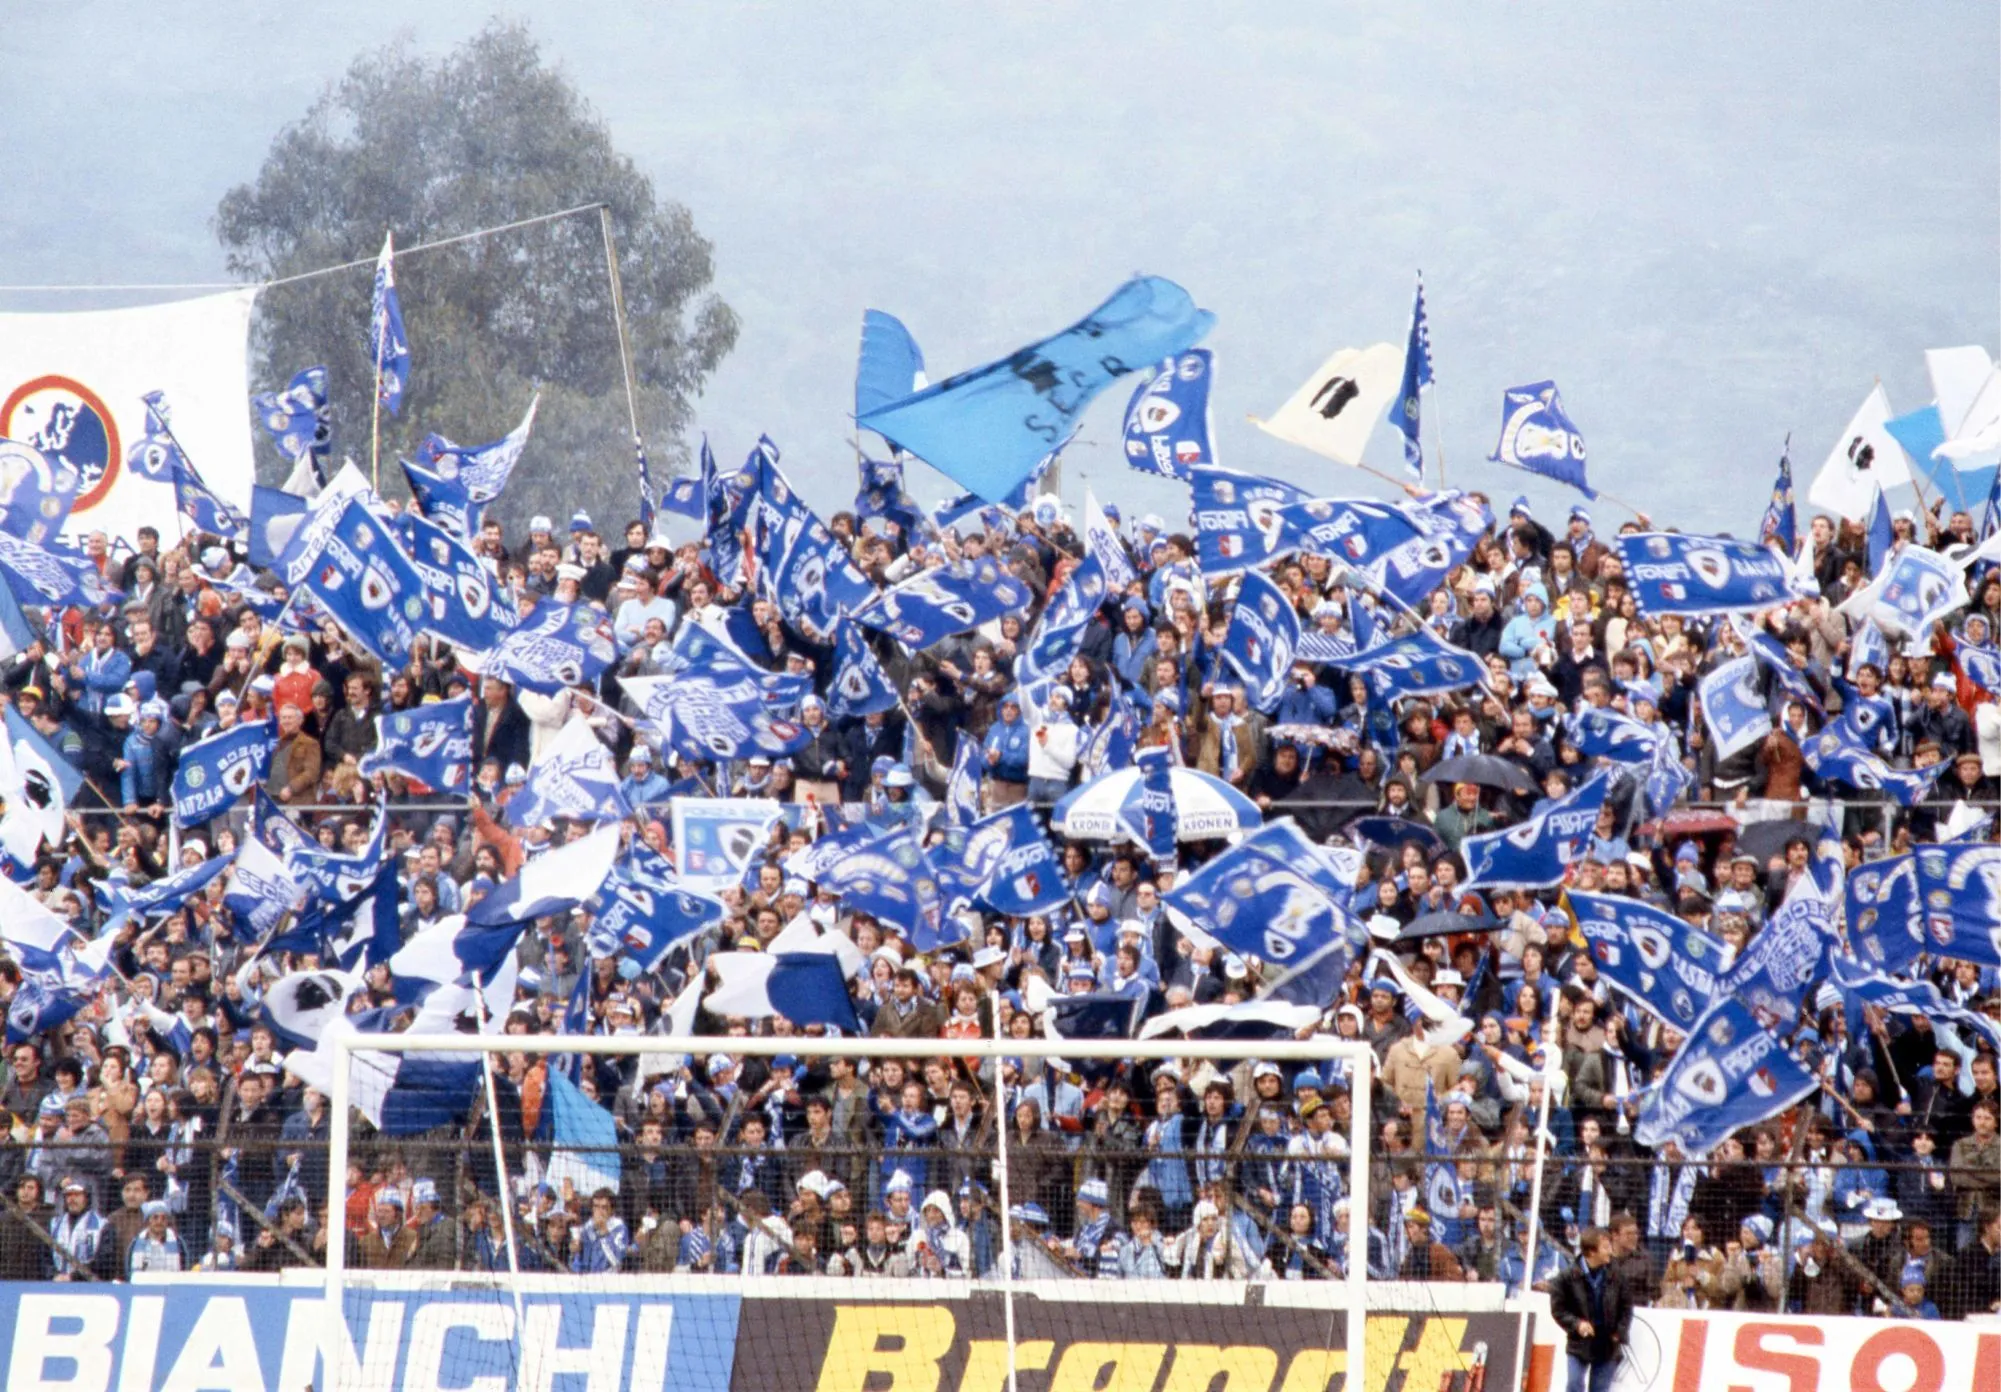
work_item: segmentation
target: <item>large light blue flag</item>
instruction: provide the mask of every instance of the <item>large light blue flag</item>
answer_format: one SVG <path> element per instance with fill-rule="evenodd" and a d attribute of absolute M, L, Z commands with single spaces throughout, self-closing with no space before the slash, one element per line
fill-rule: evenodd
<path fill-rule="evenodd" d="M 441 526 L 407 512 L 397 522 L 409 545 L 408 559 L 422 582 L 427 613 L 420 626 L 449 643 L 474 651 L 484 651 L 498 644 L 512 627 L 502 607 L 496 602 L 492 574 L 461 538 Z"/>
<path fill-rule="evenodd" d="M 1220 654 L 1246 683 L 1246 693 L 1255 709 L 1268 714 L 1275 710 L 1286 689 L 1300 634 L 1298 613 L 1282 590 L 1263 573 L 1254 571 L 1244 574 Z"/>
<path fill-rule="evenodd" d="M 904 324 L 892 314 L 868 308 L 864 313 L 855 384 L 855 415 L 858 420 L 877 410 L 904 400 L 924 388 L 924 360 L 921 350 Z"/>
<path fill-rule="evenodd" d="M 402 665 L 427 614 L 426 587 L 390 527 L 378 520 L 360 500 L 348 501 L 305 578 L 304 586 L 369 654 L 389 666 Z"/>
<path fill-rule="evenodd" d="M 399 413 L 406 391 L 411 358 L 394 276 L 393 233 L 387 234 L 376 265 L 366 348 L 369 361 L 374 368 L 376 399 L 393 414 Z"/>
<path fill-rule="evenodd" d="M 324 462 L 331 449 L 332 419 L 327 390 L 327 372 L 325 366 L 313 366 L 296 373 L 282 392 L 255 393 L 250 400 L 260 422 L 283 457 L 294 463 L 309 462 L 317 479 L 324 481 Z"/>
<path fill-rule="evenodd" d="M 59 536 L 80 487 L 80 475 L 75 466 L 40 449 L 31 443 L 0 438 L 0 476 L 14 480 L 12 488 L 0 510 L 0 531 L 30 543 L 43 544 Z M 135 452 L 155 447 L 149 438 L 135 447 Z"/>
<path fill-rule="evenodd" d="M 1957 510 L 1973 511 L 1988 497 L 1997 480 L 1997 467 L 1990 464 L 1961 469 L 1955 459 L 1934 456 L 1934 451 L 1945 442 L 1946 434 L 1937 404 L 1933 403 L 1912 412 L 1886 420 L 1883 427 L 1898 443 L 1909 457 L 1913 471 L 1923 477 Z"/>
<path fill-rule="evenodd" d="M 567 606 L 546 599 L 501 639 L 490 652 L 483 672 L 546 695 L 583 683 L 592 682 L 617 660 L 617 648 L 610 630 L 610 617 L 586 603 Z"/>
<path fill-rule="evenodd" d="M 852 614 L 858 622 L 891 634 L 913 651 L 922 651 L 949 637 L 1011 613 L 1025 613 L 1033 600 L 1026 584 L 1009 572 L 993 556 L 922 571 L 887 590 Z"/>
<path fill-rule="evenodd" d="M 1116 378 L 1188 349 L 1209 331 L 1215 316 L 1197 308 L 1185 289 L 1159 277 L 1140 277 L 1128 282 L 1083 320 L 1054 336 L 861 415 L 858 421 L 928 462 L 989 502 L 1005 500 L 1034 470 L 1039 460 L 1073 430 L 1090 402 Z"/>
<path fill-rule="evenodd" d="M 1423 472 L 1420 420 L 1421 389 L 1432 385 L 1434 380 L 1421 271 L 1418 276 L 1400 390 L 1388 413 L 1389 423 L 1404 436 L 1405 465 L 1414 480 L 1421 480 Z"/>
<path fill-rule="evenodd" d="M 1699 680 L 1697 690 L 1717 759 L 1727 759 L 1769 736 L 1773 727 L 1769 707 L 1759 682 L 1759 665 L 1756 658 L 1747 654 L 1719 665 Z"/>
<path fill-rule="evenodd" d="M 1598 497 L 1586 478 L 1586 454 L 1583 439 L 1566 413 L 1554 381 L 1548 380 L 1508 389 L 1504 396 L 1502 431 L 1492 459 L 1573 486 L 1590 499 Z"/>
<path fill-rule="evenodd" d="M 1569 893 L 1568 903 L 1601 977 L 1651 1015 L 1686 1035 L 1715 997 L 1727 945 L 1705 929 L 1632 897 Z"/>
<path fill-rule="evenodd" d="M 1671 613 L 1701 615 L 1758 611 L 1805 597 L 1788 559 L 1765 546 L 1732 538 L 1658 532 L 1625 534 L 1615 539 L 1622 565 L 1641 613 L 1650 617 Z"/>
<path fill-rule="evenodd" d="M 562 1069 L 548 1069 L 547 1102 L 552 1110 L 551 1139 L 553 1146 L 551 1169 L 560 1171 L 578 1193 L 591 1194 L 605 1188 L 617 1193 L 621 1180 L 620 1140 L 613 1114 L 584 1092 Z M 594 1229 L 587 1224 L 579 1230 L 583 1241 L 593 1239 Z"/>
<path fill-rule="evenodd" d="M 1365 676 L 1372 694 L 1386 702 L 1408 696 L 1459 690 L 1482 683 L 1485 676 L 1484 664 L 1476 654 L 1454 647 L 1425 627 L 1408 635 L 1381 644 L 1348 660 L 1350 669 Z"/>
<path fill-rule="evenodd" d="M 183 749 L 172 787 L 174 821 L 183 828 L 202 824 L 221 814 L 266 776 L 275 739 L 272 722 L 265 720 L 241 724 Z"/>
<path fill-rule="evenodd" d="M 1568 867 L 1591 837 L 1609 788 L 1609 776 L 1601 772 L 1563 797 L 1547 803 L 1517 826 L 1465 838 L 1460 847 L 1468 869 L 1466 888 L 1540 888 L 1560 884 Z"/>
<path fill-rule="evenodd" d="M 1188 481 L 1192 468 L 1215 463 L 1210 440 L 1210 392 L 1214 374 L 1213 354 L 1208 349 L 1195 349 L 1161 361 L 1151 376 L 1137 388 L 1126 410 L 1124 444 L 1128 465 L 1138 471 Z"/>
<path fill-rule="evenodd" d="M 1633 1136 L 1640 1144 L 1656 1149 L 1672 1140 L 1689 1156 L 1703 1157 L 1736 1132 L 1780 1114 L 1814 1091 L 1819 1080 L 1744 1003 L 1725 995 L 1700 1019 L 1656 1086 L 1643 1099 Z"/>
<path fill-rule="evenodd" d="M 376 715 L 377 747 L 359 760 L 359 770 L 365 778 L 380 772 L 398 772 L 438 791 L 465 792 L 470 784 L 470 763 L 473 725 L 472 698 L 468 696 Z"/>

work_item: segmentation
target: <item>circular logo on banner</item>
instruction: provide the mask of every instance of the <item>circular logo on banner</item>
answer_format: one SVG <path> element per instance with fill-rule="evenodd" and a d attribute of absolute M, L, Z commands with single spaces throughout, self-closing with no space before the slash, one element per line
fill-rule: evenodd
<path fill-rule="evenodd" d="M 83 512 L 101 501 L 115 483 L 121 467 L 122 451 L 116 421 L 99 395 L 73 378 L 48 374 L 18 385 L 0 405 L 0 436 L 34 445 L 52 458 L 75 469 L 81 483 L 72 511 Z"/>

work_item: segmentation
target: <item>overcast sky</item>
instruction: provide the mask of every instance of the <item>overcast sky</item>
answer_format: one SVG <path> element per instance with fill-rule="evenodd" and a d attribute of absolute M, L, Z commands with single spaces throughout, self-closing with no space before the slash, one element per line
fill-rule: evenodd
<path fill-rule="evenodd" d="M 1384 493 L 1387 486 L 1261 435 L 1242 416 L 1270 412 L 1335 347 L 1403 339 L 1414 269 L 1426 274 L 1449 481 L 1561 512 L 1577 495 L 1490 463 L 1504 387 L 1553 376 L 1586 440 L 1595 483 L 1685 527 L 1753 529 L 1787 431 L 1805 483 L 1876 376 L 1900 411 L 1929 401 L 1921 351 L 2001 335 L 2001 19 L 1992 3 L 1538 3 L 926 5 L 565 2 L 511 7 L 608 121 L 615 140 L 716 244 L 717 288 L 743 317 L 743 334 L 697 411 L 721 454 L 736 457 L 764 430 L 780 443 L 790 475 L 824 512 L 852 498 L 852 358 L 864 306 L 898 313 L 921 341 L 934 377 L 993 358 L 1073 321 L 1135 270 L 1174 277 L 1217 314 L 1219 460 L 1333 493 Z M 187 282 L 223 278 L 208 220 L 221 193 L 253 174 L 270 139 L 361 51 L 405 34 L 423 51 L 448 50 L 496 12 L 488 2 L 351 0 L 311 11 L 231 0 L 176 7 L 131 0 L 12 0 L 0 32 L 10 211 L 0 222 L 0 282 Z M 1126 386 L 1096 404 L 1069 461 L 1069 484 L 1180 519 L 1186 493 L 1126 472 L 1113 449 Z M 60 308 L 59 297 L 2 294 L 0 308 Z M 928 502 L 951 490 L 927 471 L 915 489 Z M 1386 425 L 1371 458 L 1398 458 Z"/>

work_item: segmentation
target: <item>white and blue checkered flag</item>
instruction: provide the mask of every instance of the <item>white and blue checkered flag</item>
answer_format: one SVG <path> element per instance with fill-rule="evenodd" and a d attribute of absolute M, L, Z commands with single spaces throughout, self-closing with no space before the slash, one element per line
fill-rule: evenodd
<path fill-rule="evenodd" d="M 370 361 L 375 365 L 377 400 L 393 414 L 399 412 L 406 390 L 410 364 L 410 353 L 395 283 L 393 265 L 393 233 L 387 233 L 376 266 L 372 295 L 367 347 Z"/>
<path fill-rule="evenodd" d="M 1405 463 L 1414 480 L 1422 480 L 1423 463 L 1420 433 L 1420 397 L 1422 389 L 1431 385 L 1434 379 L 1421 271 L 1418 277 L 1400 390 L 1388 413 L 1389 423 L 1404 435 Z"/>

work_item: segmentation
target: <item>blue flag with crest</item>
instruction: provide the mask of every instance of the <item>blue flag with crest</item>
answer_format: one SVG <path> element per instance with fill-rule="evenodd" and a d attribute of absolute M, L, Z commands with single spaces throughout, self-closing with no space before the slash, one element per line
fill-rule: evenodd
<path fill-rule="evenodd" d="M 669 480 L 660 498 L 661 511 L 699 521 L 706 522 L 716 470 L 713 453 L 705 435 L 702 441 L 699 454 L 700 463 L 698 473 L 691 475 L 679 475 Z"/>
<path fill-rule="evenodd" d="M 980 790 L 983 768 L 980 743 L 962 730 L 957 732 L 953 764 L 946 786 L 944 803 L 949 821 L 969 826 L 980 818 Z"/>
<path fill-rule="evenodd" d="M 1138 471 L 1187 481 L 1194 467 L 1215 463 L 1210 440 L 1209 400 L 1214 366 L 1211 350 L 1193 349 L 1161 361 L 1150 378 L 1138 386 L 1127 408 L 1124 427 L 1124 447 L 1129 466 Z"/>
<path fill-rule="evenodd" d="M 374 370 L 376 399 L 393 414 L 399 413 L 406 391 L 411 358 L 394 276 L 393 233 L 386 235 L 375 269 L 366 355 Z"/>
<path fill-rule="evenodd" d="M 1003 568 L 999 561 L 990 556 L 923 571 L 880 593 L 852 615 L 858 622 L 891 634 L 913 651 L 922 651 L 948 638 L 1010 613 L 1025 613 L 1033 600 L 1026 584 Z"/>
<path fill-rule="evenodd" d="M 780 674 L 762 673 L 712 650 L 693 660 L 677 650 L 677 669 L 672 675 L 626 678 L 622 684 L 627 695 L 660 730 L 663 744 L 677 754 L 700 762 L 745 758 L 760 754 L 775 758 L 794 754 L 812 740 L 810 732 L 797 722 L 774 713 L 770 706 L 795 703 L 805 692 L 793 688 L 788 699 L 776 699 L 767 691 L 767 680 Z"/>
<path fill-rule="evenodd" d="M 435 469 L 404 459 L 398 461 L 422 516 L 450 533 L 470 538 L 481 528 L 484 507 L 473 502 L 456 470 L 449 478 Z"/>
<path fill-rule="evenodd" d="M 593 682 L 618 659 L 608 617 L 588 604 L 568 606 L 546 599 L 513 629 L 509 630 L 491 650 L 483 672 L 543 694 L 553 694 L 568 686 Z"/>
<path fill-rule="evenodd" d="M 1549 380 L 1507 389 L 1504 399 L 1501 435 L 1491 459 L 1573 486 L 1590 499 L 1598 497 L 1586 478 L 1586 452 L 1582 437 L 1565 411 L 1555 381 Z"/>
<path fill-rule="evenodd" d="M 968 860 L 976 858 L 985 872 L 975 896 L 977 903 L 1006 916 L 1024 916 L 1048 912 L 1070 901 L 1071 887 L 1033 809 L 1019 803 L 973 825 L 972 842 L 994 841 L 991 847 L 969 845 Z"/>
<path fill-rule="evenodd" d="M 1544 804 L 1521 824 L 1498 831 L 1465 837 L 1460 848 L 1468 869 L 1465 888 L 1542 888 L 1560 883 L 1569 865 L 1590 838 L 1609 789 L 1609 776 L 1601 772 L 1563 797 Z"/>
<path fill-rule="evenodd" d="M 539 394 L 533 397 L 520 423 L 502 439 L 478 446 L 460 446 L 446 438 L 435 434 L 427 436 L 420 450 L 421 459 L 434 473 L 462 488 L 471 503 L 483 505 L 498 498 L 506 486 L 528 443 L 539 402 Z"/>
<path fill-rule="evenodd" d="M 1790 438 L 1788 434 L 1782 453 L 1769 502 L 1760 524 L 1759 545 L 1776 545 L 1788 555 L 1794 554 L 1798 544 L 1797 517 L 1790 457 Z"/>
<path fill-rule="evenodd" d="M 835 669 L 827 694 L 826 702 L 828 714 L 836 719 L 859 718 L 868 714 L 892 709 L 899 704 L 898 693 L 869 645 L 866 633 L 860 624 L 844 617 L 838 621 L 835 632 Z"/>
<path fill-rule="evenodd" d="M 666 859 L 636 840 L 622 856 L 588 905 L 594 917 L 593 933 L 605 935 L 644 971 L 653 971 L 671 948 L 723 919 L 727 909 L 718 899 L 679 886 Z"/>
<path fill-rule="evenodd" d="M 38 607 L 48 606 L 93 608 L 122 599 L 122 593 L 110 587 L 92 560 L 59 543 L 37 544 L 0 531 L 0 575 L 20 604 Z"/>
<path fill-rule="evenodd" d="M 1804 597 L 1788 559 L 1761 545 L 1726 537 L 1653 532 L 1618 536 L 1615 544 L 1640 612 L 1649 618 L 1667 614 L 1701 615 L 1759 611 Z"/>
<path fill-rule="evenodd" d="M 396 538 L 394 530 L 377 519 L 360 500 L 348 501 L 306 576 L 304 587 L 372 657 L 390 666 L 402 664 L 428 614 L 425 585 Z"/>
<path fill-rule="evenodd" d="M 440 791 L 463 793 L 469 789 L 473 723 L 472 697 L 466 696 L 376 715 L 377 748 L 360 758 L 359 769 L 364 777 L 387 772 L 399 773 Z"/>
<path fill-rule="evenodd" d="M 0 531 L 30 543 L 43 544 L 59 536 L 80 487 L 81 475 L 75 466 L 26 442 L 0 438 L 0 476 L 15 480 L 0 516 Z M 135 454 L 156 447 L 150 436 L 134 449 Z"/>
<path fill-rule="evenodd" d="M 1118 377 L 1191 348 L 1213 326 L 1214 316 L 1198 308 L 1183 288 L 1159 277 L 1136 277 L 1069 329 L 1006 356 L 859 415 L 858 422 L 920 457 L 990 503 L 1005 499 L 1032 473 L 1041 457 L 1073 430 L 1091 401 Z"/>
<path fill-rule="evenodd" d="M 1263 573 L 1246 572 L 1239 587 L 1230 623 L 1220 650 L 1221 656 L 1243 679 L 1251 706 L 1267 714 L 1275 710 L 1286 689 L 1292 664 L 1301 637 L 1298 613 L 1283 591 Z"/>
<path fill-rule="evenodd" d="M 1719 977 L 1718 991 L 1738 1001 L 1772 1029 L 1789 1029 L 1797 1020 L 1801 999 L 1807 989 L 1824 976 L 1835 939 L 1831 904 L 1815 894 L 1797 888 Z"/>
<path fill-rule="evenodd" d="M 331 450 L 332 419 L 327 390 L 327 369 L 323 366 L 313 366 L 296 373 L 282 392 L 257 393 L 250 398 L 254 412 L 281 454 L 294 463 L 309 462 L 317 479 L 324 483 L 324 462 Z"/>
<path fill-rule="evenodd" d="M 621 791 L 616 762 L 583 716 L 573 714 L 561 731 L 537 752 L 523 785 L 517 789 L 504 810 L 508 825 L 526 827 L 558 818 L 598 822 L 632 817 L 632 810 Z"/>
<path fill-rule="evenodd" d="M 900 827 L 848 848 L 835 862 L 815 877 L 817 887 L 838 893 L 847 909 L 865 914 L 901 932 L 920 952 L 935 950 L 944 940 L 943 910 L 938 877 L 912 830 Z"/>
<path fill-rule="evenodd" d="M 1656 1018 L 1686 1035 L 1714 999 L 1727 945 L 1706 930 L 1662 909 L 1628 897 L 1572 892 L 1567 901 L 1601 978 Z"/>
<path fill-rule="evenodd" d="M 1425 627 L 1410 634 L 1381 644 L 1348 660 L 1348 667 L 1366 678 L 1371 693 L 1386 702 L 1408 696 L 1458 690 L 1480 684 L 1485 678 L 1485 666 L 1476 654 L 1454 647 Z"/>
<path fill-rule="evenodd" d="M 1654 729 L 1611 708 L 1586 707 L 1568 721 L 1570 740 L 1585 757 L 1602 757 L 1617 763 L 1650 763 L 1660 736 Z"/>
<path fill-rule="evenodd" d="M 1854 732 L 1844 721 L 1838 721 L 1809 737 L 1802 746 L 1807 766 L 1818 779 L 1860 790 L 1885 792 L 1900 806 L 1908 806 L 1928 795 L 1947 767 L 1941 763 L 1928 769 L 1899 770 L 1893 768 L 1857 740 Z"/>
<path fill-rule="evenodd" d="M 496 600 L 491 572 L 460 538 L 439 526 L 407 512 L 398 518 L 398 527 L 409 542 L 408 559 L 422 582 L 427 613 L 420 626 L 456 646 L 476 651 L 491 649 L 511 629 L 504 608 Z"/>
<path fill-rule="evenodd" d="M 1134 840 L 1157 863 L 1170 866 L 1175 863 L 1177 842 L 1177 807 L 1172 784 L 1172 774 L 1175 764 L 1172 751 L 1162 745 L 1139 750 L 1134 758 L 1141 772 L 1141 793 L 1138 803 L 1136 824 L 1127 827 Z"/>
<path fill-rule="evenodd" d="M 1759 665 L 1756 657 L 1745 655 L 1722 663 L 1701 677 L 1696 687 L 1717 759 L 1728 759 L 1766 738 L 1773 728 L 1769 706 L 1759 683 Z"/>
<path fill-rule="evenodd" d="M 1317 498 L 1290 483 L 1212 466 L 1199 466 L 1190 472 L 1196 519 L 1197 562 L 1204 576 L 1224 575 L 1255 568 L 1296 551 L 1328 556 L 1343 564 L 1369 566 L 1420 535 L 1421 525 L 1401 508 L 1371 500 Z"/>
<path fill-rule="evenodd" d="M 1383 590 L 1414 608 L 1465 560 L 1493 522 L 1492 512 L 1482 500 L 1458 491 L 1442 491 L 1399 509 L 1416 527 L 1418 534 L 1397 544 L 1365 567 L 1369 576 Z"/>
<path fill-rule="evenodd" d="M 266 776 L 275 738 L 272 722 L 264 720 L 240 724 L 183 749 L 172 785 L 173 813 L 177 826 L 188 827 L 203 824 L 224 812 Z"/>
<path fill-rule="evenodd" d="M 1417 281 L 1400 390 L 1388 413 L 1389 423 L 1404 436 L 1405 465 L 1414 480 L 1421 480 L 1423 472 L 1420 420 L 1421 390 L 1433 384 L 1434 380 L 1421 271 Z"/>
<path fill-rule="evenodd" d="M 1689 1156 L 1704 1157 L 1734 1133 L 1782 1113 L 1815 1090 L 1819 1080 L 1744 1003 L 1725 995 L 1699 1021 L 1657 1084 L 1642 1101 L 1633 1137 L 1641 1144 L 1656 1149 L 1672 1140 Z"/>
<path fill-rule="evenodd" d="M 1089 552 L 1071 569 L 1064 582 L 1051 599 L 1017 659 L 1016 673 L 1019 679 L 1060 675 L 1073 656 L 1079 651 L 1086 629 L 1108 595 L 1109 587 L 1104 568 L 1097 557 Z"/>
<path fill-rule="evenodd" d="M 146 452 L 148 469 L 163 467 L 175 490 L 177 512 L 194 521 L 198 529 L 226 537 L 236 537 L 246 531 L 250 520 L 238 509 L 221 498 L 205 482 L 171 433 L 170 408 L 163 391 L 145 393 L 147 434 L 133 449 Z"/>

